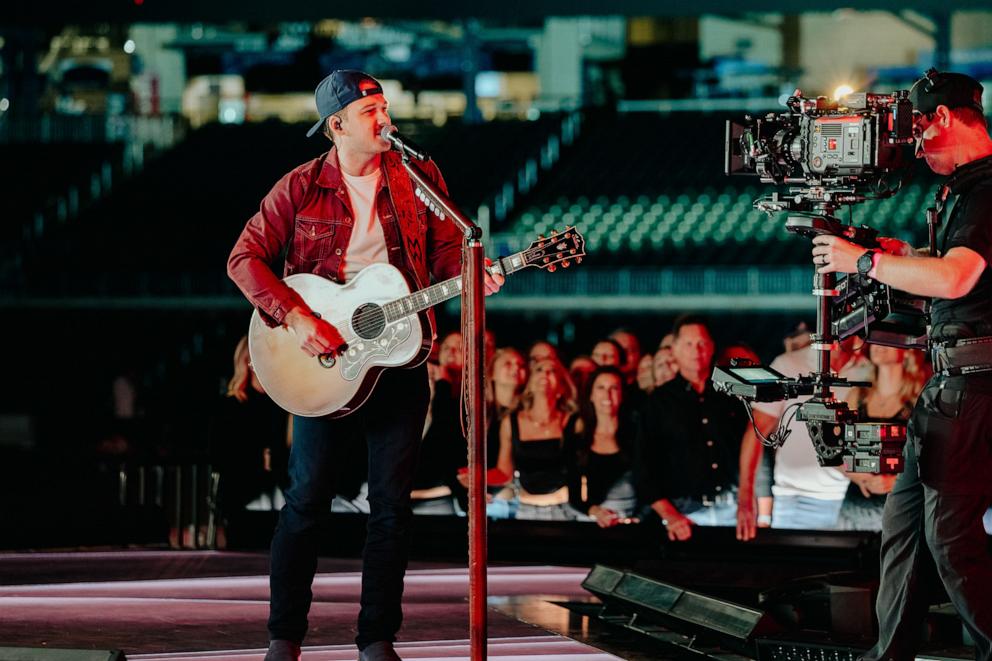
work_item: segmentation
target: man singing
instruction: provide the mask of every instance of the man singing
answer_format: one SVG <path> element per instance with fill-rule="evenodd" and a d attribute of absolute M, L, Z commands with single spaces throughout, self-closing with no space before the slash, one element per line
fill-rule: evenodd
<path fill-rule="evenodd" d="M 337 328 L 313 312 L 271 269 L 285 249 L 284 274 L 314 273 L 344 284 L 370 263 L 387 262 L 403 271 L 418 288 L 460 274 L 461 234 L 450 222 L 441 222 L 418 200 L 400 158 L 379 134 L 391 122 L 380 82 L 360 71 L 338 69 L 318 84 L 314 95 L 320 118 L 307 135 L 321 131 L 334 143 L 329 153 L 293 169 L 274 186 L 241 234 L 229 258 L 228 273 L 270 326 L 283 325 L 294 331 L 302 351 L 311 356 L 342 351 L 344 342 Z M 306 633 L 317 561 L 318 524 L 335 496 L 334 465 L 349 440 L 363 434 L 368 443 L 368 496 L 370 511 L 363 560 L 361 603 L 356 641 L 362 661 L 391 661 L 399 659 L 392 646 L 402 621 L 401 598 L 407 561 L 406 539 L 411 516 L 410 490 L 429 398 L 426 365 L 410 369 L 390 369 L 383 372 L 371 396 L 358 411 L 339 419 L 294 416 L 289 470 L 290 485 L 271 547 L 269 649 L 265 661 L 294 661 L 300 658 L 300 645 Z M 424 165 L 426 175 L 443 188 L 443 181 L 434 163 Z M 484 276 L 487 294 L 500 289 L 502 277 Z"/>
<path fill-rule="evenodd" d="M 989 659 L 992 652 L 992 569 L 981 517 L 992 502 L 992 326 L 992 147 L 981 102 L 982 86 L 967 75 L 930 71 L 911 88 L 918 156 L 922 156 L 934 172 L 949 176 L 937 198 L 945 210 L 944 226 L 936 241 L 938 256 L 930 257 L 893 238 L 880 241 L 883 251 L 867 250 L 836 237 L 816 237 L 812 254 L 820 272 L 862 273 L 891 286 L 915 294 L 933 297 L 931 336 L 935 375 L 925 387 L 911 416 L 904 468 L 888 498 L 883 519 L 881 582 L 878 600 L 879 640 L 864 659 L 913 659 L 923 619 L 928 609 L 925 574 L 932 562 L 975 644 L 977 659 Z"/>

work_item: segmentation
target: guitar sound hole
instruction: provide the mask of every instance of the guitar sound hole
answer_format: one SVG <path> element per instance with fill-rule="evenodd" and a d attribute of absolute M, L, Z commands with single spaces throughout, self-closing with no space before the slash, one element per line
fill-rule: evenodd
<path fill-rule="evenodd" d="M 352 321 L 352 325 L 356 333 L 363 339 L 372 339 L 378 337 L 382 332 L 385 326 L 385 314 L 383 310 L 380 306 L 370 303 L 366 303 L 357 308 L 353 314 Z"/>

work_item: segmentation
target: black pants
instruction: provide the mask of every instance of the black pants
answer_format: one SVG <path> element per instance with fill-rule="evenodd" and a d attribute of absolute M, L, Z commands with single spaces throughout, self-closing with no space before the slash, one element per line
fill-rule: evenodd
<path fill-rule="evenodd" d="M 988 388 L 988 377 L 975 376 L 950 379 L 936 377 L 927 384 L 914 410 L 905 451 L 906 467 L 887 499 L 883 516 L 881 582 L 877 605 L 880 639 L 864 659 L 913 660 L 930 601 L 926 589 L 934 568 L 976 645 L 976 658 L 989 660 L 992 647 L 992 565 L 981 517 L 992 502 L 992 389 Z"/>
<path fill-rule="evenodd" d="M 335 492 L 334 475 L 339 469 L 334 462 L 345 453 L 340 446 L 363 434 L 368 444 L 368 494 L 370 509 L 363 560 L 361 603 L 356 641 L 360 649 L 375 641 L 393 641 L 402 621 L 401 600 L 408 553 L 408 530 L 411 518 L 410 491 L 429 398 L 426 367 L 385 370 L 370 398 L 354 413 L 341 419 L 294 417 L 293 440 L 289 463 L 290 484 L 271 546 L 269 638 L 302 642 L 307 630 L 307 617 L 312 599 L 312 583 L 316 571 L 318 523 L 329 511 Z"/>

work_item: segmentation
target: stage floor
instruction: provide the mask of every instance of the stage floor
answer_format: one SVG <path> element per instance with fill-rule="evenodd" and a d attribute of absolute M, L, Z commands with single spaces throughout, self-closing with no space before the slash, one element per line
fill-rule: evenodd
<path fill-rule="evenodd" d="M 264 554 L 176 551 L 123 550 L 117 551 L 13 553 L 0 555 L 0 646 L 123 650 L 129 659 L 172 661 L 213 659 L 261 661 L 267 642 L 268 557 Z M 493 566 L 489 572 L 489 658 L 570 661 L 603 661 L 620 658 L 564 636 L 524 621 L 514 613 L 540 611 L 567 624 L 570 612 L 551 602 L 588 600 L 590 595 L 579 586 L 588 569 L 553 566 Z M 412 563 L 407 574 L 404 602 L 405 622 L 396 648 L 407 659 L 468 659 L 467 569 L 449 564 Z M 360 583 L 360 563 L 356 560 L 321 559 L 314 585 L 314 601 L 310 616 L 311 627 L 304 648 L 304 660 L 333 661 L 357 658 L 353 641 Z"/>

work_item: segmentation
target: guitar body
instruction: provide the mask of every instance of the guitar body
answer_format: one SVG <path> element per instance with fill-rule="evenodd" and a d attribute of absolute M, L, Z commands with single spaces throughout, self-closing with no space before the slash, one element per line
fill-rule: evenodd
<path fill-rule="evenodd" d="M 337 328 L 349 347 L 341 356 L 313 358 L 301 349 L 296 334 L 286 326 L 270 327 L 263 322 L 257 310 L 252 315 L 248 337 L 252 367 L 266 392 L 276 404 L 293 414 L 306 417 L 325 416 L 342 417 L 356 410 L 370 395 L 383 369 L 391 367 L 413 367 L 425 361 L 432 344 L 432 334 L 429 322 L 421 313 L 414 313 L 391 322 L 387 322 L 380 306 L 410 294 L 410 288 L 402 273 L 390 264 L 372 264 L 343 286 L 315 274 L 296 274 L 285 277 L 284 282 L 298 293 L 312 310 Z"/>

